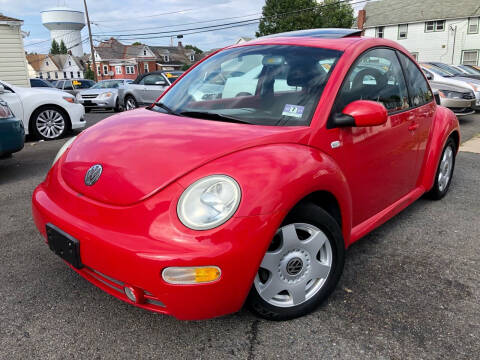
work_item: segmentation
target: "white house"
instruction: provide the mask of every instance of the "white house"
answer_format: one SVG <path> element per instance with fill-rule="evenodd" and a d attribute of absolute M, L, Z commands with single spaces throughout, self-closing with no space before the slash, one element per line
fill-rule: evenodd
<path fill-rule="evenodd" d="M 28 54 L 27 57 L 28 62 L 35 72 L 29 76 L 32 77 L 46 79 L 52 79 L 54 80 L 61 79 L 63 75 L 58 67 L 51 57 L 51 55 L 41 54 Z"/>
<path fill-rule="evenodd" d="M 73 56 L 69 54 L 61 54 L 57 55 L 50 55 L 50 57 L 54 62 L 58 68 L 60 73 L 59 79 L 73 79 L 84 78 L 84 69 L 80 61 L 80 58 Z"/>
<path fill-rule="evenodd" d="M 368 2 L 365 6 L 365 20 L 363 27 L 365 36 L 386 38 L 396 41 L 402 45 L 415 57 L 421 62 L 436 61 L 452 64 L 460 64 L 479 65 L 480 47 L 480 34 L 479 30 L 480 4 L 479 0 L 390 0 L 382 0 L 374 2 Z"/>
<path fill-rule="evenodd" d="M 30 87 L 28 73 L 27 65 L 23 43 L 23 38 L 26 34 L 21 31 L 22 20 L 12 18 L 5 16 L 0 13 L 0 79 L 15 85 L 21 86 Z"/>

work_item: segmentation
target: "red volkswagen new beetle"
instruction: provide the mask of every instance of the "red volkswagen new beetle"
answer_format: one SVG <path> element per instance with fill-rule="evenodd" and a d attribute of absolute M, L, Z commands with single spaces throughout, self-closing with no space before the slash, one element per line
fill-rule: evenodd
<path fill-rule="evenodd" d="M 33 193 L 33 217 L 50 248 L 83 277 L 110 294 L 139 307 L 183 319 L 204 319 L 238 311 L 245 302 L 257 315 L 274 320 L 291 319 L 311 312 L 333 291 L 343 270 L 345 250 L 354 242 L 383 223 L 424 194 L 438 200 L 448 192 L 459 142 L 459 123 L 451 111 L 437 105 L 426 78 L 405 49 L 392 41 L 359 37 L 353 30 L 323 29 L 280 34 L 229 47 L 203 60 L 172 85 L 152 106 L 113 116 L 86 130 L 63 146 L 45 180 Z"/>

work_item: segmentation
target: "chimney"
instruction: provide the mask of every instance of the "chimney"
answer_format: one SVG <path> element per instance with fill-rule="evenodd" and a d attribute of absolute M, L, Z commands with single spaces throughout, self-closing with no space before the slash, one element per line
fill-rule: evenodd
<path fill-rule="evenodd" d="M 359 10 L 357 20 L 357 27 L 359 30 L 363 30 L 366 18 L 366 12 L 363 8 L 362 10 Z"/>
<path fill-rule="evenodd" d="M 180 41 L 178 41 L 178 46 L 179 48 L 183 48 L 182 42 Z"/>

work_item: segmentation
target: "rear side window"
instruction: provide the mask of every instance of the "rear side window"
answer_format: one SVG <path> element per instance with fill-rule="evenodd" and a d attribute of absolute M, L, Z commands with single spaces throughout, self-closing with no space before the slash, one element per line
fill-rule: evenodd
<path fill-rule="evenodd" d="M 433 100 L 433 95 L 421 71 L 408 57 L 401 53 L 399 53 L 400 58 L 403 64 L 404 69 L 407 83 L 409 90 L 410 97 L 410 101 L 413 107 L 421 106 L 430 102 Z"/>
<path fill-rule="evenodd" d="M 352 102 L 358 100 L 369 100 L 379 102 L 383 104 L 389 113 L 405 110 L 409 108 L 408 93 L 403 73 L 395 51 L 383 48 L 378 48 L 369 51 L 361 55 L 352 67 L 343 84 L 336 101 L 334 109 L 334 113 L 341 113 L 346 106 Z"/>

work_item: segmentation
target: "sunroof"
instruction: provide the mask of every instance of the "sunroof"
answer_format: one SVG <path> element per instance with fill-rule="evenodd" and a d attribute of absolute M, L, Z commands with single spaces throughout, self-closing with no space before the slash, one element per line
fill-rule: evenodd
<path fill-rule="evenodd" d="M 362 30 L 356 29 L 332 28 L 322 28 L 318 29 L 311 29 L 279 33 L 262 37 L 262 38 L 285 37 L 303 37 L 326 38 L 332 38 L 357 37 L 361 37 Z"/>

